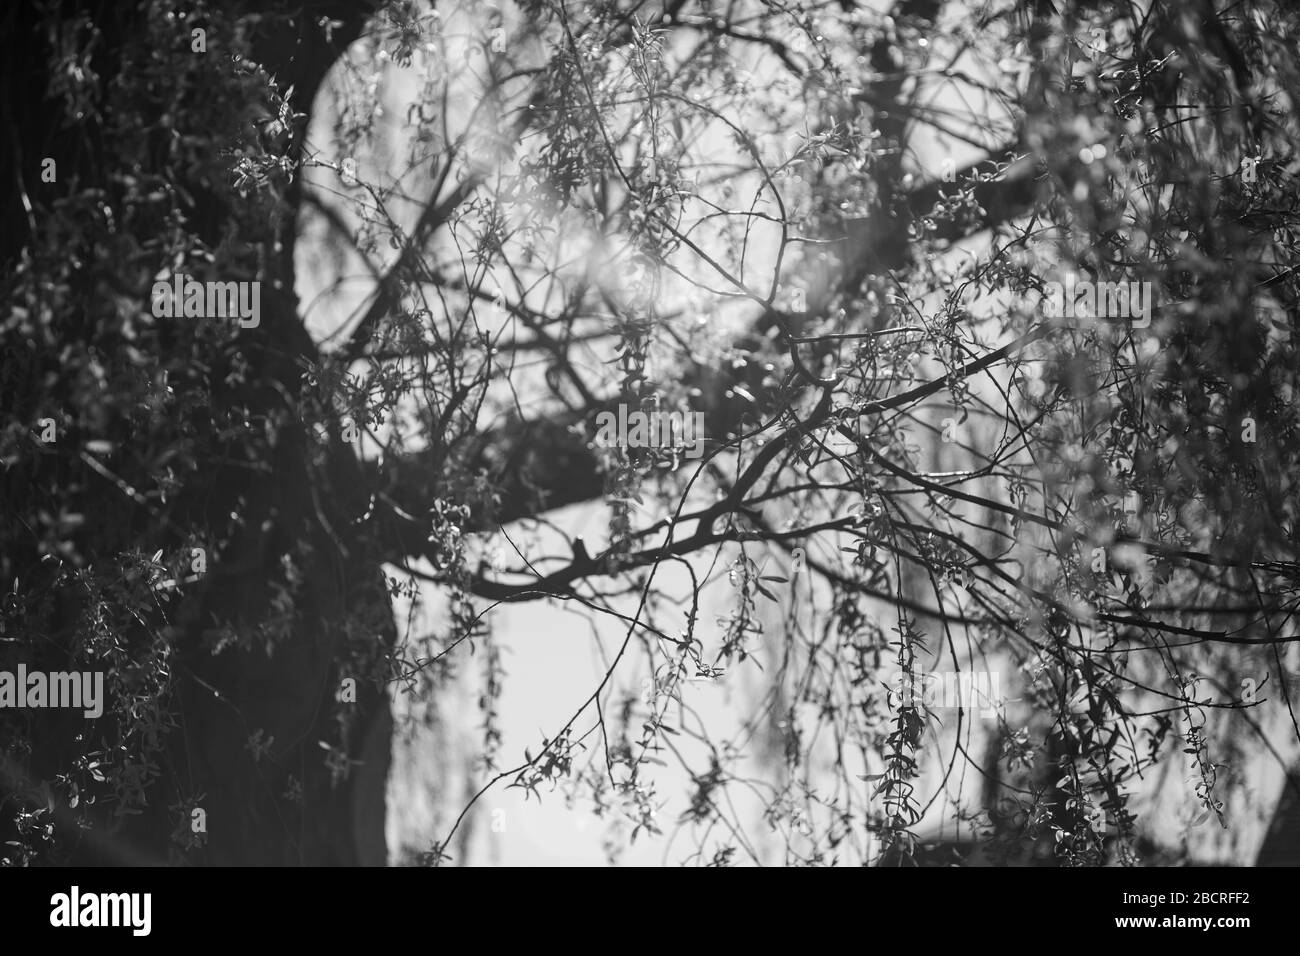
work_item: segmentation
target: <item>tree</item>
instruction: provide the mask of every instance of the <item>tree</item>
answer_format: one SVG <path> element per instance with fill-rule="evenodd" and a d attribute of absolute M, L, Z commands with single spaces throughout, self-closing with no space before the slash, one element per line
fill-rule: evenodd
<path fill-rule="evenodd" d="M 34 668 L 107 672 L 105 717 L 28 711 L 4 724 L 10 860 L 159 857 L 202 862 L 374 862 L 383 842 L 377 803 L 389 735 L 388 688 L 435 697 L 469 649 L 486 648 L 482 784 L 575 787 L 639 833 L 661 829 L 655 768 L 669 759 L 686 767 L 692 860 L 720 865 L 757 855 L 731 797 L 756 792 L 790 862 L 926 862 L 929 820 L 954 821 L 998 861 L 1131 862 L 1150 850 L 1134 800 L 1154 768 L 1188 760 L 1197 824 L 1233 818 L 1223 748 L 1253 736 L 1284 758 L 1300 741 L 1291 711 L 1295 423 L 1293 14 L 1282 5 L 972 4 L 903 0 L 885 15 L 852 4 L 556 3 L 425 5 L 405 0 L 371 11 L 334 3 L 50 8 L 7 12 L 10 221 L 3 372 L 5 656 Z M 494 724 L 492 608 L 513 601 L 565 602 L 625 631 L 602 685 L 522 757 L 500 752 Z M 760 668 L 765 689 L 741 724 L 770 771 L 752 779 L 746 749 L 690 723 L 689 685 Z M 153 288 L 176 278 L 261 284 L 260 322 L 159 315 Z M 423 587 L 452 596 L 445 632 L 413 635 L 394 627 L 390 601 Z M 610 527 L 602 541 L 576 539 L 547 517 L 558 505 L 603 500 Z M 649 662 L 649 693 L 624 686 L 634 655 Z M 720 583 L 731 609 L 715 624 L 700 613 Z M 446 860 L 455 828 L 423 857 Z"/>

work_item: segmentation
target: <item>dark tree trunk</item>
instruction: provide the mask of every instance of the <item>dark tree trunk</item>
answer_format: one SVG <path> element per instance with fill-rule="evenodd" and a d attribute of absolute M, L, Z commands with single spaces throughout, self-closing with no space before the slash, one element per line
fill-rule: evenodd
<path fill-rule="evenodd" d="M 339 660 L 381 658 L 394 633 L 377 553 L 350 519 L 364 509 L 357 462 L 328 420 L 335 438 L 324 468 L 311 464 L 309 421 L 284 430 L 265 471 L 234 460 L 179 493 L 169 515 L 173 528 L 220 527 L 233 511 L 243 520 L 232 542 L 173 616 L 173 692 L 178 721 L 165 740 L 162 772 L 149 788 L 146 810 L 115 827 L 101 814 L 101 827 L 63 845 L 67 861 L 86 863 L 161 862 L 175 858 L 172 834 L 186 821 L 179 802 L 193 798 L 206 814 L 207 844 L 184 855 L 185 861 L 213 864 L 384 864 L 383 804 L 390 722 L 387 694 L 376 674 L 340 672 Z M 7 282 L 20 257 L 37 239 L 58 195 L 94 185 L 114 197 L 113 157 L 95 154 L 96 131 L 68 118 L 47 94 L 55 50 L 36 5 L 17 3 L 0 13 L 0 70 L 6 147 L 1 158 L 6 229 L 0 231 L 0 255 Z M 299 320 L 293 289 L 293 216 L 264 238 L 277 291 L 264 282 L 262 326 L 242 333 L 236 355 L 216 356 L 212 362 L 248 361 L 249 378 L 223 399 L 254 414 L 283 412 L 281 395 L 299 393 L 303 359 L 315 358 L 315 348 Z M 260 4 L 259 14 L 296 12 L 295 24 L 271 22 L 255 42 L 256 55 L 282 88 L 295 83 L 294 105 L 306 114 L 331 64 L 366 22 L 367 3 Z M 146 4 L 64 3 L 63 22 L 85 13 L 101 34 L 92 62 L 102 97 L 117 74 L 120 45 L 142 26 Z M 131 507 L 111 485 L 88 473 L 86 509 L 106 516 L 84 549 L 91 558 L 161 543 L 138 534 L 147 518 L 117 515 Z M 253 632 L 274 613 L 287 554 L 299 560 L 293 623 L 272 647 L 251 645 L 214 652 L 212 638 L 225 626 Z M 75 750 L 67 739 L 44 741 L 25 760 L 5 758 L 0 788 L 6 807 L 34 799 L 37 781 Z M 202 182 L 182 183 L 193 198 L 185 227 L 212 249 L 222 241 L 232 214 Z M 35 548 L 10 547 L 5 565 L 25 582 L 40 576 Z M 342 756 L 357 764 L 346 779 L 334 780 L 322 741 L 341 741 Z M 356 700 L 337 721 L 333 700 L 344 677 L 356 678 Z M 58 187 L 37 188 L 44 156 L 58 159 Z M 255 760 L 248 740 L 258 730 L 271 749 Z M 316 23 L 324 16 L 341 22 L 328 44 Z M 17 406 L 34 399 L 6 388 L 3 398 Z M 5 493 L 27 482 L 23 475 L 5 475 Z M 69 807 L 55 806 L 55 820 L 68 824 Z M 299 192 L 291 185 L 285 196 L 295 207 Z M 113 263 L 90 262 L 87 269 L 112 269 Z M 101 331 L 88 327 L 84 338 L 93 343 Z M 176 548 L 184 542 L 176 535 L 162 543 Z M 5 512 L 19 510 L 11 497 Z"/>

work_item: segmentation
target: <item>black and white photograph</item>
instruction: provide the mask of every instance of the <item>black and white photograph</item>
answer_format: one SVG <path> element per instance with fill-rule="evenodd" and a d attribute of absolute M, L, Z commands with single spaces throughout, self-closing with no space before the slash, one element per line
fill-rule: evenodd
<path fill-rule="evenodd" d="M 0 862 L 62 887 L 25 922 L 148 935 L 147 899 L 111 899 L 114 872 L 230 868 L 990 868 L 1064 894 L 1064 868 L 1148 873 L 1091 898 L 1098 929 L 1166 925 L 1223 934 L 1252 926 L 1250 900 L 1223 873 L 1300 865 L 1300 6 L 1283 0 L 3 0 L 0 25 Z"/>

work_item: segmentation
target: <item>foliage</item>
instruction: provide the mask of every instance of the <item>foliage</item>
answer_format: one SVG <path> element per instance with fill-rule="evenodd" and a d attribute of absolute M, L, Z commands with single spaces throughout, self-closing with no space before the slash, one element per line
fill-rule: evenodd
<path fill-rule="evenodd" d="M 1167 5 L 900 2 L 887 15 L 854 3 L 523 3 L 513 9 L 400 1 L 370 16 L 134 9 L 135 30 L 107 40 L 93 16 L 45 13 L 49 100 L 85 155 L 57 187 L 26 187 L 38 212 L 4 289 L 2 580 L 17 579 L 4 606 L 5 656 L 109 673 L 112 714 L 93 726 L 29 714 L 4 726 L 16 863 L 60 855 L 99 805 L 127 815 L 153 800 L 186 814 L 215 783 L 185 784 L 176 739 L 206 672 L 254 674 L 322 634 L 306 694 L 331 708 L 329 740 L 256 724 L 239 728 L 240 761 L 277 764 L 281 791 L 306 759 L 335 787 L 358 762 L 357 718 L 328 692 L 345 673 L 431 699 L 484 646 L 482 782 L 585 797 L 624 834 L 689 833 L 692 861 L 722 866 L 766 857 L 735 801 L 759 793 L 760 817 L 788 863 L 925 862 L 935 826 L 1005 862 L 1135 863 L 1145 851 L 1134 789 L 1160 765 L 1178 761 L 1203 821 L 1224 821 L 1230 745 L 1255 733 L 1271 748 L 1294 686 L 1285 664 L 1296 581 L 1295 136 L 1296 13 L 1278 2 Z M 503 666 L 490 625 L 499 601 L 562 601 L 625 633 L 600 687 L 523 756 L 502 752 L 496 710 Z M 263 329 L 153 318 L 147 292 L 157 275 L 179 271 L 205 278 L 261 280 L 274 308 Z M 708 442 L 700 460 L 671 448 L 596 446 L 595 414 L 615 408 L 704 413 Z M 1046 315 L 1042 300 L 1062 277 L 1151 285 L 1152 321 Z M 938 710 L 890 692 L 890 673 L 1000 673 L 1005 699 Z M 763 681 L 734 734 L 715 738 L 692 710 L 692 681 L 731 683 L 752 668 Z M 319 97 L 272 63 L 277 18 L 334 44 Z M 423 585 L 451 595 L 444 633 L 392 635 L 387 599 Z M 609 513 L 602 540 L 573 539 L 544 512 L 591 499 Z M 301 301 L 308 236 L 340 281 Z M 671 761 L 689 784 L 676 820 L 658 788 Z M 638 657 L 651 675 L 648 699 L 626 688 Z M 470 807 L 423 860 L 443 862 Z M 202 21 L 214 52 L 195 56 L 187 38 Z M 186 569 L 198 546 L 213 570 L 192 581 Z M 33 438 L 46 416 L 58 423 L 57 444 Z M 347 273 L 365 276 L 363 297 L 342 288 Z M 202 851 L 182 827 L 175 855 Z M 271 669 L 278 692 L 303 675 Z M 338 595 L 337 614 L 308 603 Z"/>

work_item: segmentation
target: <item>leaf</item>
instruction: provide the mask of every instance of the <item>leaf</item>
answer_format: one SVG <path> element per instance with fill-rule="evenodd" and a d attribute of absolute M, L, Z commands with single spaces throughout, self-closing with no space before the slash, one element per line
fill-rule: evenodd
<path fill-rule="evenodd" d="M 788 583 L 790 578 L 774 575 L 767 575 L 760 577 L 760 580 L 781 583 Z"/>
<path fill-rule="evenodd" d="M 756 582 L 755 586 L 759 593 L 774 602 L 778 602 L 779 600 L 776 595 L 762 585 Z"/>

